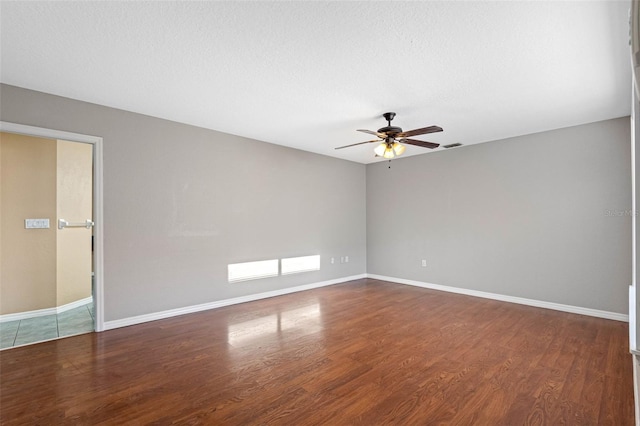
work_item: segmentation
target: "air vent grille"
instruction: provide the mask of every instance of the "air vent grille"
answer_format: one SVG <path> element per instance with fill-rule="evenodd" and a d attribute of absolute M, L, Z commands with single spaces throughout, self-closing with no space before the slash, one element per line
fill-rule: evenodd
<path fill-rule="evenodd" d="M 460 143 L 452 143 L 454 144 L 444 145 L 442 146 L 445 148 L 452 148 L 462 146 L 464 145 Z"/>

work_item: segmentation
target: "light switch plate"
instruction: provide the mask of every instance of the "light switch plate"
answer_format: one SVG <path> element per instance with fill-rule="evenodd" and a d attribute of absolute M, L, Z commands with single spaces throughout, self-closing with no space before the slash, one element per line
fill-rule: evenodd
<path fill-rule="evenodd" d="M 48 218 L 42 218 L 38 219 L 25 219 L 25 228 L 28 229 L 48 229 L 50 226 L 50 222 Z"/>

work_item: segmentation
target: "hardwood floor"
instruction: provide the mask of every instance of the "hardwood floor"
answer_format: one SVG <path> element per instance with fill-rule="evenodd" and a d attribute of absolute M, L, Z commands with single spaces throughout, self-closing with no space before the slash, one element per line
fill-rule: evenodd
<path fill-rule="evenodd" d="M 625 323 L 435 291 L 368 279 L 104 332 L 77 336 L 0 352 L 0 421 L 1 425 L 44 424 L 223 424 L 344 425 L 348 424 L 447 425 L 633 425 L 632 361 L 628 351 L 628 327 Z"/>

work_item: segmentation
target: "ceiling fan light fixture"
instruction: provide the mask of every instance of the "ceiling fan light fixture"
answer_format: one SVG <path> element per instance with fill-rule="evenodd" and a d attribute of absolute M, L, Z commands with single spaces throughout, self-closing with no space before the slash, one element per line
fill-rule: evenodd
<path fill-rule="evenodd" d="M 387 159 L 391 159 L 395 157 L 395 155 L 394 151 L 392 147 L 387 147 L 384 152 L 383 157 Z"/>
<path fill-rule="evenodd" d="M 383 157 L 387 148 L 386 142 L 385 144 L 384 142 L 382 143 L 374 149 L 375 154 L 381 157 Z"/>
<path fill-rule="evenodd" d="M 397 142 L 394 142 L 392 146 L 393 150 L 394 151 L 396 156 L 400 156 L 401 155 L 405 152 L 406 148 L 405 146 Z"/>

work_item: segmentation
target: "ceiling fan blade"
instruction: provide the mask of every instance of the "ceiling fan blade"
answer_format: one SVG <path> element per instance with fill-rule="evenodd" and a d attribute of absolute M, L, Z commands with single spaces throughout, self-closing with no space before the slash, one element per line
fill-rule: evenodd
<path fill-rule="evenodd" d="M 396 137 L 401 137 L 401 138 L 431 133 L 440 132 L 444 130 L 440 127 L 438 126 L 430 126 L 424 128 L 416 129 L 404 132 L 402 132 L 396 135 Z"/>
<path fill-rule="evenodd" d="M 374 135 L 382 139 L 386 138 L 386 134 L 364 129 L 358 129 L 357 131 L 366 133 Z"/>
<path fill-rule="evenodd" d="M 430 142 L 417 140 L 413 139 L 400 139 L 399 142 L 422 147 L 427 148 L 433 149 L 439 147 L 439 144 Z"/>
<path fill-rule="evenodd" d="M 376 142 L 382 142 L 382 140 L 378 139 L 379 140 L 374 140 L 357 143 L 352 144 L 335 148 L 336 149 L 340 149 L 355 146 L 363 144 L 371 143 Z"/>

